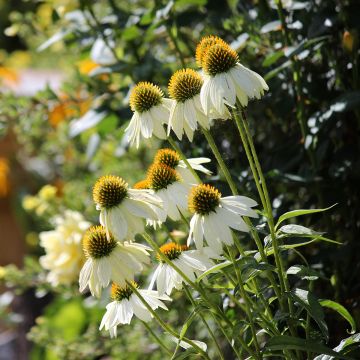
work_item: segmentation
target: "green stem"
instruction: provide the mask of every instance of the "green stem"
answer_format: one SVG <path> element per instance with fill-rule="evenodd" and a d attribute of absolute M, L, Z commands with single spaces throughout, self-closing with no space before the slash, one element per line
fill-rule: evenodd
<path fill-rule="evenodd" d="M 246 138 L 250 146 L 251 151 L 251 155 L 248 159 L 250 163 L 250 161 L 254 161 L 256 170 L 261 182 L 262 187 L 264 194 L 266 204 L 268 225 L 269 226 L 274 252 L 275 262 L 278 269 L 278 273 L 280 282 L 280 285 L 282 285 L 282 293 L 285 295 L 284 293 L 289 294 L 290 290 L 290 286 L 284 269 L 284 265 L 280 254 L 280 250 L 277 237 L 275 231 L 274 221 L 270 199 L 266 183 L 253 141 L 249 128 L 246 117 L 243 111 L 241 121 L 242 119 L 242 124 L 245 130 Z M 289 329 L 293 336 L 297 335 L 296 329 L 292 326 L 292 321 L 295 317 L 294 316 L 294 309 L 293 304 L 290 298 L 288 298 L 288 305 L 290 318 L 289 325 Z M 255 176 L 257 174 L 252 174 Z"/>
<path fill-rule="evenodd" d="M 220 358 L 223 360 L 225 360 L 222 354 L 222 351 L 216 337 L 206 321 L 204 317 L 201 312 L 200 310 L 198 313 L 198 314 L 207 330 L 209 334 L 213 340 Z M 188 289 L 187 285 L 184 285 L 184 289 L 193 307 L 196 308 L 196 304 L 191 294 L 189 289 Z"/>
<path fill-rule="evenodd" d="M 129 287 L 133 292 L 140 300 L 147 309 L 157 321 L 162 328 L 168 333 L 175 337 L 181 341 L 181 340 L 189 344 L 190 345 L 195 349 L 206 359 L 210 360 L 209 356 L 197 345 L 192 341 L 191 340 L 184 337 L 182 338 L 168 325 L 164 322 L 145 300 L 137 289 L 131 282 L 126 282 Z"/>
<path fill-rule="evenodd" d="M 185 68 L 186 66 L 185 60 L 179 45 L 176 36 L 172 33 L 172 29 L 168 26 L 166 26 L 167 31 L 169 36 L 172 41 L 179 58 L 182 67 Z"/>
<path fill-rule="evenodd" d="M 232 250 L 228 248 L 229 255 L 234 267 L 237 278 L 241 296 L 244 300 L 245 304 L 245 311 L 249 321 L 253 339 L 255 348 L 256 350 L 256 358 L 258 359 L 262 359 L 262 357 L 259 344 L 257 338 L 256 330 L 254 321 L 253 320 L 250 303 L 247 292 L 245 290 L 243 285 L 243 281 L 241 273 L 239 270 L 235 260 L 231 251 Z"/>
<path fill-rule="evenodd" d="M 160 346 L 168 355 L 172 355 L 172 353 L 166 346 L 162 341 L 155 333 L 147 323 L 143 321 L 143 323 L 146 328 L 150 333 L 155 340 Z"/>
<path fill-rule="evenodd" d="M 233 194 L 238 194 L 237 188 L 225 163 L 224 162 L 215 142 L 209 130 L 202 128 L 202 131 L 207 141 L 210 146 L 213 153 L 225 177 L 227 182 L 230 187 Z"/>
<path fill-rule="evenodd" d="M 202 288 L 201 284 L 197 284 L 191 281 L 176 265 L 172 262 L 161 252 L 159 247 L 156 243 L 147 233 L 143 233 L 142 236 L 157 252 L 163 261 L 173 268 L 176 272 L 180 274 L 185 281 L 187 283 L 193 288 L 197 290 L 201 296 L 202 300 L 209 306 L 209 308 L 214 310 L 228 325 L 232 327 L 231 321 L 227 318 L 225 314 L 223 314 L 217 306 L 210 301 L 207 295 Z M 240 341 L 245 350 L 251 354 L 253 353 L 251 351 L 244 341 Z M 223 332 L 227 339 L 228 338 L 224 329 L 220 326 Z M 236 350 L 233 346 L 233 348 L 236 353 Z M 230 343 L 231 345 L 231 340 Z"/>
<path fill-rule="evenodd" d="M 199 176 L 193 168 L 192 168 L 185 155 L 175 141 L 170 135 L 167 140 L 173 148 L 180 156 L 181 158 L 184 162 L 186 166 L 191 172 L 193 176 L 194 176 L 199 183 L 203 183 L 202 182 Z"/>
<path fill-rule="evenodd" d="M 204 134 L 217 161 L 231 189 L 233 195 L 237 195 L 238 193 L 236 186 L 226 165 L 224 162 L 215 142 L 210 132 L 202 128 Z M 253 226 L 249 218 L 243 217 L 245 223 L 249 226 L 250 230 L 261 256 L 262 260 L 266 263 L 268 263 L 267 257 L 263 247 L 262 243 L 256 230 Z M 281 301 L 281 293 L 278 288 L 277 284 L 271 272 L 267 271 L 266 273 L 271 284 L 279 301 Z M 258 189 L 260 197 L 263 197 L 262 192 L 260 185 L 259 185 Z M 257 176 L 254 176 L 256 182 L 258 183 Z M 264 200 L 264 204 L 266 204 L 265 199 Z M 264 208 L 266 212 L 266 207 L 264 207 Z"/>

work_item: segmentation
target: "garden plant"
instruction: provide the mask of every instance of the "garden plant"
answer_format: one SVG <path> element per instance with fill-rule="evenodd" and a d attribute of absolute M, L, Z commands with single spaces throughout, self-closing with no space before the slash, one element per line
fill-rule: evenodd
<path fill-rule="evenodd" d="M 24 328 L 31 344 L 30 359 L 314 359 L 360 359 L 360 308 L 359 181 L 360 175 L 359 4 L 354 0 L 245 0 L 149 0 L 59 1 L 23 2 L 24 10 L 12 9 L 5 35 L 22 41 L 39 66 L 63 69 L 65 81 L 57 91 L 49 86 L 30 98 L 5 92 L 1 96 L 0 135 L 15 138 L 18 150 L 3 161 L 3 183 L 12 165 L 18 169 L 17 188 L 11 195 L 26 234 L 27 252 L 22 266 L 8 265 L 0 268 L 0 281 L 31 315 L 4 304 L 0 313 L 10 328 Z M 9 67 L 3 65 L 3 73 L 9 74 Z"/>

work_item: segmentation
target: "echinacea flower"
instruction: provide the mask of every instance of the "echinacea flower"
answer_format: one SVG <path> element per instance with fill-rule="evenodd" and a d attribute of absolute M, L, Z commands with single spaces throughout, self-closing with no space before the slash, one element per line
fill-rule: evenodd
<path fill-rule="evenodd" d="M 54 218 L 55 229 L 51 231 L 44 231 L 39 234 L 40 240 L 40 244 L 45 250 L 45 255 L 40 257 L 39 262 L 44 269 L 49 270 L 46 280 L 54 286 L 61 284 L 68 285 L 74 282 L 78 277 L 79 272 L 84 262 L 84 258 L 82 254 L 82 239 L 86 230 L 90 227 L 90 223 L 86 221 L 80 213 L 70 210 L 66 210 L 63 215 L 59 215 Z"/>
<path fill-rule="evenodd" d="M 130 97 L 130 105 L 131 109 L 134 113 L 128 126 L 125 130 L 128 141 L 133 145 L 134 143 L 138 149 L 141 137 L 148 139 L 154 135 L 160 139 L 166 139 L 167 137 L 166 132 L 163 125 L 168 123 L 170 111 L 173 101 L 169 99 L 164 98 L 162 90 L 158 86 L 148 82 L 140 82 L 132 89 Z"/>
<path fill-rule="evenodd" d="M 188 277 L 191 282 L 196 280 L 195 274 L 198 275 L 205 271 L 214 265 L 214 262 L 209 258 L 218 258 L 216 253 L 212 252 L 210 248 L 204 248 L 200 250 L 189 250 L 188 246 L 184 245 L 181 245 L 171 242 L 160 247 L 160 251 L 177 267 Z M 152 277 L 149 288 L 152 289 L 156 282 L 157 290 L 160 295 L 165 294 L 170 295 L 174 287 L 179 290 L 183 287 L 181 283 L 185 281 L 181 275 L 172 267 L 165 262 L 158 253 L 157 257 L 159 264 Z"/>
<path fill-rule="evenodd" d="M 176 221 L 181 219 L 181 213 L 187 213 L 187 197 L 190 189 L 190 185 L 185 183 L 177 172 L 176 170 L 164 164 L 154 163 L 149 168 L 147 176 L 147 179 L 150 189 L 154 190 L 156 195 L 163 201 L 163 208 L 167 216 Z"/>
<path fill-rule="evenodd" d="M 83 249 L 87 259 L 83 267 L 80 272 L 79 282 L 80 292 L 83 292 L 88 286 L 92 296 L 101 297 L 102 288 L 107 287 L 111 281 L 115 282 L 125 287 L 126 281 L 133 281 L 135 274 L 143 271 L 143 265 L 150 263 L 148 250 L 151 250 L 147 246 L 133 242 L 128 242 L 120 243 L 116 241 L 112 235 L 108 238 L 106 231 L 102 226 L 94 226 L 88 230 L 84 237 L 83 244 Z"/>
<path fill-rule="evenodd" d="M 192 141 L 195 130 L 198 128 L 198 123 L 205 129 L 210 129 L 209 118 L 204 113 L 200 101 L 200 92 L 203 82 L 202 76 L 192 69 L 182 69 L 174 73 L 171 78 L 169 84 L 168 89 L 170 97 L 174 100 L 170 113 L 170 116 L 168 126 L 168 136 L 172 128 L 180 141 L 181 141 L 184 131 L 190 141 Z"/>
<path fill-rule="evenodd" d="M 134 315 L 144 322 L 149 322 L 153 316 L 148 310 L 139 298 L 128 285 L 120 286 L 116 284 L 112 284 L 111 293 L 111 297 L 113 301 L 106 306 L 106 312 L 101 322 L 99 330 L 106 329 L 112 338 L 117 336 L 117 326 L 120 324 L 130 324 L 131 320 Z M 167 295 L 159 295 L 157 291 L 149 290 L 137 289 L 141 296 L 153 310 L 160 308 L 168 310 L 167 306 L 161 301 L 164 300 L 172 301 Z M 136 289 L 139 286 L 133 281 L 132 284 Z"/>
<path fill-rule="evenodd" d="M 202 51 L 203 56 L 201 64 L 204 71 L 204 83 L 201 89 L 200 96 L 201 103 L 205 113 L 207 115 L 214 111 L 218 113 L 225 119 L 230 118 L 230 114 L 227 106 L 234 107 L 237 99 L 243 107 L 246 107 L 249 99 L 255 98 L 260 99 L 263 95 L 265 90 L 269 89 L 265 81 L 260 75 L 244 66 L 239 61 L 238 55 L 225 41 L 219 41 Z"/>
<path fill-rule="evenodd" d="M 129 189 L 127 184 L 122 178 L 115 176 L 110 175 L 102 176 L 95 184 L 93 191 L 93 198 L 97 208 L 100 212 L 100 223 L 119 241 L 126 239 L 133 239 L 136 234 L 144 231 L 144 219 L 158 220 L 162 218 L 162 201 L 152 190 L 142 189 Z"/>
<path fill-rule="evenodd" d="M 189 208 L 194 214 L 190 222 L 190 230 L 188 240 L 188 246 L 194 240 L 196 247 L 200 250 L 203 246 L 203 240 L 205 239 L 208 245 L 218 254 L 222 254 L 222 245 L 232 245 L 233 241 L 231 229 L 233 229 L 244 232 L 249 232 L 249 228 L 241 216 L 251 217 L 255 218 L 258 217 L 257 213 L 251 208 L 257 205 L 256 201 L 244 196 L 235 196 L 221 197 L 221 193 L 214 187 L 207 184 L 201 184 L 192 188 L 189 198 Z"/>
<path fill-rule="evenodd" d="M 156 154 L 154 159 L 154 163 L 157 164 L 157 163 L 169 166 L 170 167 L 177 171 L 185 183 L 192 184 L 198 183 L 198 180 L 194 176 L 183 160 L 181 160 L 180 155 L 175 151 L 171 149 L 166 148 L 162 149 L 159 149 Z M 205 174 L 210 175 L 213 173 L 201 164 L 207 163 L 211 161 L 209 158 L 201 157 L 197 158 L 188 158 L 187 160 L 191 167 L 192 168 Z"/>

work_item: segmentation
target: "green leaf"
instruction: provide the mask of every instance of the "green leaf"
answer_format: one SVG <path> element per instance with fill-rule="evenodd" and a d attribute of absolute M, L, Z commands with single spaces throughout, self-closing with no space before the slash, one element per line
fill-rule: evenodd
<path fill-rule="evenodd" d="M 279 336 L 275 336 L 270 339 L 265 346 L 266 351 L 283 350 L 297 350 L 315 353 L 320 354 L 318 353 L 334 356 L 338 359 L 353 360 L 352 358 L 338 353 L 322 344 L 311 340 L 307 340 L 290 336 L 281 335 Z"/>
<path fill-rule="evenodd" d="M 280 223 L 287 219 L 304 215 L 321 212 L 326 211 L 330 209 L 336 205 L 336 204 L 333 205 L 327 208 L 319 209 L 302 209 L 290 211 L 285 213 L 280 216 L 278 221 L 275 227 L 275 231 L 280 224 Z"/>
<path fill-rule="evenodd" d="M 333 349 L 334 351 L 339 352 L 340 352 L 355 344 L 358 344 L 360 341 L 360 333 L 357 333 L 348 338 L 342 340 L 338 346 Z M 314 360 L 333 360 L 338 359 L 338 356 L 334 357 L 335 356 L 329 356 L 325 354 L 323 354 L 314 358 Z"/>
<path fill-rule="evenodd" d="M 133 25 L 125 29 L 122 33 L 122 38 L 127 41 L 133 40 L 141 36 L 141 33 L 139 29 L 136 25 Z"/>
<path fill-rule="evenodd" d="M 305 266 L 303 265 L 294 265 L 289 268 L 286 273 L 289 275 L 295 275 L 299 277 L 304 280 L 308 280 L 310 281 L 315 280 L 319 278 L 325 278 L 320 273 L 313 269 Z"/>
<path fill-rule="evenodd" d="M 322 234 L 306 227 L 299 225 L 295 224 L 291 224 L 289 225 L 285 225 L 280 228 L 279 231 L 280 232 L 287 234 L 298 235 L 320 235 Z"/>
<path fill-rule="evenodd" d="M 356 330 L 356 324 L 353 318 L 346 308 L 340 304 L 334 301 L 330 300 L 321 300 L 320 303 L 321 306 L 329 308 L 337 312 L 346 320 L 347 320 L 351 327 L 351 334 L 354 334 Z"/>
<path fill-rule="evenodd" d="M 311 317 L 315 320 L 319 327 L 322 333 L 326 340 L 328 340 L 328 330 L 327 325 L 324 319 L 324 312 L 317 298 L 311 292 L 298 288 L 297 288 L 291 292 L 290 295 L 294 301 L 299 303 L 300 305 L 304 307 Z"/>
<path fill-rule="evenodd" d="M 277 62 L 280 58 L 284 56 L 284 52 L 283 50 L 279 50 L 269 54 L 270 55 L 267 55 L 262 64 L 262 66 L 267 67 L 268 67 Z"/>

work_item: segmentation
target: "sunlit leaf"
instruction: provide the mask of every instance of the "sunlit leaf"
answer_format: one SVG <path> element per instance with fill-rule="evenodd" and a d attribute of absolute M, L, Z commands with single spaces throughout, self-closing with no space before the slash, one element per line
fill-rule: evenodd
<path fill-rule="evenodd" d="M 351 326 L 351 334 L 354 334 L 356 330 L 356 325 L 355 321 L 351 315 L 345 307 L 338 303 L 334 301 L 330 300 L 321 300 L 320 302 L 321 306 L 330 308 L 331 309 L 339 313 L 344 319 L 348 321 Z"/>

